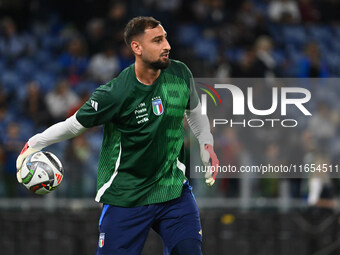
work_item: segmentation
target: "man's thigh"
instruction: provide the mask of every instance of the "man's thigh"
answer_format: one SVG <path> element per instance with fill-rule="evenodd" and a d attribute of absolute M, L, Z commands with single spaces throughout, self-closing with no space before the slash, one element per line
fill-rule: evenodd
<path fill-rule="evenodd" d="M 144 206 L 132 208 L 127 208 L 108 205 L 104 205 L 99 224 L 99 238 L 97 251 L 96 255 L 137 255 L 141 253 L 149 231 L 153 221 L 154 214 L 149 206 Z"/>
<path fill-rule="evenodd" d="M 200 220 L 198 208 L 195 200 L 191 190 L 188 185 L 184 185 L 182 195 L 180 198 L 167 202 L 163 206 L 158 208 L 156 217 L 156 221 L 153 227 L 155 231 L 159 233 L 163 240 L 164 244 L 164 254 L 170 254 L 172 249 L 181 241 L 188 239 L 196 239 L 202 242 L 202 233 Z"/>

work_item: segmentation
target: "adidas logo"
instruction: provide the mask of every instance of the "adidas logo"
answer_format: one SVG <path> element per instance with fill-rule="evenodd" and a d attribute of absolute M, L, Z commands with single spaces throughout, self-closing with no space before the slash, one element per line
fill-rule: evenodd
<path fill-rule="evenodd" d="M 98 102 L 97 102 L 93 100 L 91 100 L 91 105 L 95 110 L 96 112 L 98 109 Z"/>
<path fill-rule="evenodd" d="M 61 181 L 63 176 L 60 174 L 55 173 L 56 179 L 57 179 L 57 183 L 58 185 Z"/>

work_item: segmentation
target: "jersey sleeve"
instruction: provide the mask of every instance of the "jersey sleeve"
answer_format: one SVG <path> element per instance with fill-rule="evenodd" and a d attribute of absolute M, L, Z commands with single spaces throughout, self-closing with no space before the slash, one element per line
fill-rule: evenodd
<path fill-rule="evenodd" d="M 187 79 L 188 84 L 190 84 L 190 96 L 186 109 L 187 109 L 191 110 L 196 108 L 197 107 L 199 102 L 199 98 L 195 87 L 195 84 L 193 76 L 190 70 L 187 66 L 183 64 L 185 66 Z"/>
<path fill-rule="evenodd" d="M 87 102 L 80 108 L 76 114 L 76 118 L 84 127 L 88 128 L 101 125 L 107 122 L 114 120 L 114 119 L 118 112 L 118 101 L 113 94 L 109 84 L 105 84 L 107 85 L 103 85 L 96 89 Z"/>

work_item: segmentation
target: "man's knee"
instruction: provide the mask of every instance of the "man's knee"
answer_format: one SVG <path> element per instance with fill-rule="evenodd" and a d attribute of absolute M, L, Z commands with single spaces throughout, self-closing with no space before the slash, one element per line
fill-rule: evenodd
<path fill-rule="evenodd" d="M 186 239 L 181 241 L 172 249 L 171 254 L 172 255 L 202 255 L 201 246 L 201 241 L 196 239 L 190 238 L 192 239 Z"/>

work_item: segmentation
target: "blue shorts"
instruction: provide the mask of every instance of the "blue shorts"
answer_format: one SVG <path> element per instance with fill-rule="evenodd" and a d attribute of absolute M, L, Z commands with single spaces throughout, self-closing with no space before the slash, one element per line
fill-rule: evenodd
<path fill-rule="evenodd" d="M 136 255 L 141 254 L 150 229 L 151 227 L 161 236 L 164 246 L 164 254 L 168 255 L 178 242 L 187 239 L 197 239 L 202 242 L 201 227 L 198 209 L 195 199 L 192 193 L 191 188 L 188 184 L 184 184 L 181 197 L 167 202 L 131 208 L 121 207 L 109 205 L 104 205 L 99 223 L 99 241 L 96 255 Z"/>

